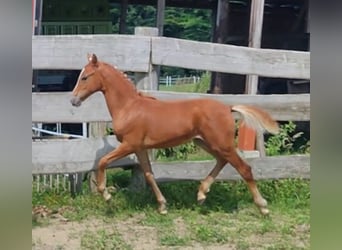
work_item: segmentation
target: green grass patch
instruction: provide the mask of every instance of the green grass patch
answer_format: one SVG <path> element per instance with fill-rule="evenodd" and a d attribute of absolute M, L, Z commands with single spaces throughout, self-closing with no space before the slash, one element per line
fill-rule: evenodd
<path fill-rule="evenodd" d="M 222 245 L 240 249 L 310 249 L 310 180 L 290 179 L 258 182 L 259 190 L 268 201 L 271 214 L 266 217 L 260 214 L 253 202 L 251 196 L 245 183 L 241 181 L 227 182 L 217 182 L 213 184 L 205 202 L 202 206 L 197 204 L 196 197 L 199 182 L 191 181 L 168 183 L 160 183 L 160 188 L 168 202 L 168 214 L 163 216 L 157 213 L 157 203 L 150 187 L 138 193 L 130 192 L 127 188 L 130 176 L 129 171 L 114 171 L 107 174 L 108 182 L 115 183 L 118 188 L 111 201 L 107 203 L 98 195 L 91 194 L 87 192 L 74 198 L 66 193 L 33 193 L 32 205 L 42 205 L 56 209 L 63 206 L 73 207 L 63 215 L 72 221 L 85 221 L 91 217 L 99 218 L 110 225 L 123 221 L 135 219 L 133 225 L 153 229 L 157 236 L 158 248 L 166 247 L 201 246 L 209 248 L 213 245 Z M 81 237 L 82 249 L 132 249 L 130 242 L 125 242 L 120 231 L 114 230 L 105 231 L 98 230 L 92 233 L 85 231 Z M 32 226 L 49 226 L 45 223 L 36 224 Z"/>
<path fill-rule="evenodd" d="M 183 84 L 167 86 L 165 85 L 159 85 L 159 90 L 162 91 L 182 92 L 194 92 L 196 85 L 195 83 L 191 83 L 189 84 Z"/>
<path fill-rule="evenodd" d="M 116 249 L 129 250 L 133 250 L 133 248 L 124 241 L 121 236 L 117 231 L 112 231 L 109 233 L 105 230 L 102 229 L 95 232 L 87 231 L 81 236 L 81 245 L 82 249 L 91 249 L 89 250 L 98 249 L 104 249 L 102 250 L 109 249 Z"/>
<path fill-rule="evenodd" d="M 118 191 L 113 194 L 113 198 L 110 203 L 106 203 L 100 195 L 92 194 L 85 190 L 83 195 L 72 198 L 68 192 L 47 192 L 39 193 L 35 191 L 32 192 L 32 206 L 44 205 L 53 210 L 56 210 L 63 206 L 70 206 L 74 209 L 66 212 L 70 214 L 77 213 L 76 219 L 81 219 L 87 216 L 89 212 L 94 213 L 102 213 L 99 211 L 107 211 L 109 206 L 116 213 L 131 211 L 138 211 L 144 209 L 150 209 L 158 205 L 153 194 L 149 187 L 147 189 L 137 193 L 127 189 L 130 177 L 130 171 L 117 171 L 112 173 L 107 172 L 108 185 L 117 185 Z M 233 181 L 229 182 L 219 181 L 213 184 L 205 202 L 204 206 L 198 206 L 196 198 L 199 182 L 197 181 L 180 181 L 169 183 L 160 183 L 159 186 L 167 200 L 169 209 L 201 209 L 205 212 L 203 207 L 211 211 L 222 211 L 230 213 L 242 206 L 249 206 L 252 202 L 252 198 L 246 184 L 242 181 Z M 310 206 L 310 181 L 298 179 L 285 179 L 283 180 L 277 180 L 259 181 L 258 186 L 260 191 L 270 204 L 280 207 L 284 207 L 289 209 L 304 208 Z M 118 176 L 118 182 L 115 181 Z"/>
<path fill-rule="evenodd" d="M 159 85 L 159 90 L 162 91 L 184 92 L 204 93 L 206 93 L 210 88 L 210 82 L 211 74 L 208 72 L 207 72 L 202 75 L 200 80 L 198 83 L 180 84 L 176 84 L 169 86 L 163 85 Z"/>
<path fill-rule="evenodd" d="M 189 244 L 190 240 L 190 238 L 184 237 L 178 235 L 177 236 L 175 232 L 166 232 L 165 234 L 160 237 L 160 244 L 164 246 L 185 246 Z"/>

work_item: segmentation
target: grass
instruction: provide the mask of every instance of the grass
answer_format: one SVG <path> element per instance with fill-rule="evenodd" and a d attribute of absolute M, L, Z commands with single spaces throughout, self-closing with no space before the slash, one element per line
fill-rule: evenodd
<path fill-rule="evenodd" d="M 160 188 L 167 200 L 169 213 L 165 216 L 159 215 L 156 210 L 157 203 L 150 189 L 143 190 L 139 193 L 132 193 L 127 188 L 130 176 L 129 171 L 120 171 L 108 170 L 108 175 L 109 186 L 114 183 L 119 187 L 109 204 L 104 202 L 101 196 L 85 192 L 73 199 L 66 193 L 33 193 L 32 200 L 33 206 L 44 205 L 52 209 L 64 206 L 73 207 L 62 215 L 72 221 L 85 221 L 92 217 L 98 218 L 113 226 L 113 230 L 106 231 L 101 228 L 94 232 L 86 231 L 80 236 L 82 249 L 134 249 L 133 243 L 124 239 L 120 227 L 115 225 L 132 220 L 131 227 L 141 227 L 151 229 L 156 235 L 157 248 L 168 247 L 203 246 L 214 246 L 233 247 L 237 249 L 310 249 L 310 181 L 295 179 L 258 182 L 260 191 L 269 202 L 271 215 L 266 217 L 262 216 L 254 205 L 245 183 L 240 181 L 232 182 L 218 182 L 213 185 L 206 201 L 202 206 L 197 204 L 196 197 L 198 182 L 194 181 L 167 183 L 161 183 Z M 33 227 L 49 225 L 46 223 L 41 223 L 33 222 Z M 131 237 L 135 237 L 133 233 Z"/>
<path fill-rule="evenodd" d="M 159 90 L 162 91 L 166 91 L 183 92 L 193 92 L 194 88 L 195 90 L 196 84 L 194 83 L 191 83 L 187 84 L 173 85 L 169 86 L 163 85 L 159 85 Z"/>
<path fill-rule="evenodd" d="M 159 90 L 162 91 L 184 92 L 206 93 L 208 89 L 209 91 L 210 85 L 210 79 L 211 77 L 209 72 L 205 73 L 201 76 L 200 82 L 196 83 L 182 84 L 176 84 L 169 86 L 163 85 L 159 85 Z"/>
<path fill-rule="evenodd" d="M 156 161 L 162 162 L 166 162 L 175 161 L 173 162 L 186 160 L 189 161 L 197 161 L 212 160 L 216 159 L 213 156 L 201 148 L 197 146 L 195 146 L 195 151 L 191 153 L 187 153 L 185 149 L 185 154 L 181 155 L 179 155 L 180 151 L 179 148 L 181 147 L 185 147 L 191 143 L 193 142 L 187 142 L 189 143 L 173 148 L 174 155 L 172 156 L 160 156 L 159 157 L 158 152 L 165 152 L 166 149 L 159 149 L 156 151 L 157 153 Z"/>
<path fill-rule="evenodd" d="M 121 237 L 120 233 L 119 232 L 115 230 L 114 232 L 107 232 L 106 230 L 102 229 L 95 232 L 95 233 L 91 231 L 86 231 L 81 237 L 81 245 L 82 249 L 91 249 L 89 250 L 98 249 L 123 249 L 128 250 L 132 249 Z"/>

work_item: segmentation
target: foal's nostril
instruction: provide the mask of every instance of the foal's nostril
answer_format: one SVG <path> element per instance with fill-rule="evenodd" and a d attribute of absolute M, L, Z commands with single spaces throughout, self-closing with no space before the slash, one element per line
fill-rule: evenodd
<path fill-rule="evenodd" d="M 77 107 L 81 105 L 81 99 L 78 97 L 73 97 L 70 101 L 72 105 Z"/>

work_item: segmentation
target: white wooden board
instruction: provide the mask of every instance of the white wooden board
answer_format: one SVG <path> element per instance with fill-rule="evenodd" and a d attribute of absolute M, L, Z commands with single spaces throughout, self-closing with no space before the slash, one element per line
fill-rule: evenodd
<path fill-rule="evenodd" d="M 193 69 L 204 70 L 228 73 L 243 74 L 253 74 L 261 76 L 305 79 L 310 79 L 310 52 L 306 52 L 283 50 L 265 49 L 247 48 L 249 47 L 202 42 L 180 39 L 160 37 L 152 38 L 152 64 L 179 67 Z"/>
<path fill-rule="evenodd" d="M 161 100 L 189 99 L 200 98 L 212 98 L 220 101 L 228 105 L 240 104 L 253 105 L 261 107 L 270 113 L 274 119 L 286 121 L 288 120 L 299 121 L 306 121 L 310 120 L 310 94 L 282 95 L 218 95 L 191 93 L 152 91 L 144 91 L 144 92 Z M 71 93 L 67 92 L 63 92 L 51 93 L 32 93 L 32 122 L 72 122 L 76 123 L 81 122 L 111 121 L 112 120 L 103 97 L 102 93 L 96 93 L 83 102 L 80 107 L 73 107 L 70 102 Z"/>
<path fill-rule="evenodd" d="M 148 72 L 150 57 L 150 37 L 127 35 L 65 35 L 47 36 L 32 36 L 32 69 L 77 69 L 81 70 L 87 62 L 87 53 L 95 53 L 100 61 L 105 61 L 116 66 L 123 71 L 144 72 Z"/>

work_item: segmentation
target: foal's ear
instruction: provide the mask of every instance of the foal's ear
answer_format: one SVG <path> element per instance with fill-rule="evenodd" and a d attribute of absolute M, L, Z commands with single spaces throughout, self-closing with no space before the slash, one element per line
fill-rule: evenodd
<path fill-rule="evenodd" d="M 93 64 L 96 64 L 98 62 L 97 57 L 95 54 L 89 54 L 88 52 L 87 57 L 89 62 Z"/>

